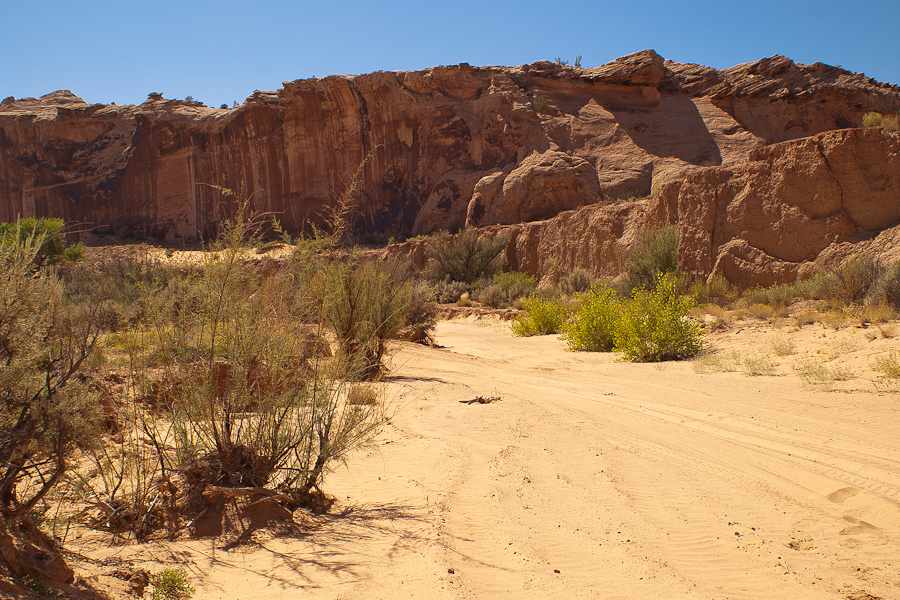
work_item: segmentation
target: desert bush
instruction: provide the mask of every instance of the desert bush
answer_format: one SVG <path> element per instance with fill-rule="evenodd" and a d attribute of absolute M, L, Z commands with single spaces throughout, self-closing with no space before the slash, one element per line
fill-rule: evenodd
<path fill-rule="evenodd" d="M 452 281 L 447 275 L 443 280 L 437 281 L 432 283 L 433 294 L 436 301 L 441 304 L 454 303 L 465 293 L 469 291 L 469 285 L 463 282 L 457 281 Z"/>
<path fill-rule="evenodd" d="M 796 299 L 801 296 L 799 290 L 793 285 L 775 285 L 763 288 L 759 287 L 746 290 L 741 296 L 750 304 L 760 304 L 775 307 L 779 307 L 783 308 L 788 306 Z"/>
<path fill-rule="evenodd" d="M 492 308 L 498 308 L 506 302 L 507 297 L 499 283 L 493 283 L 485 286 L 479 289 L 477 295 L 477 301 Z"/>
<path fill-rule="evenodd" d="M 872 303 L 885 305 L 895 310 L 900 310 L 900 261 L 896 261 L 890 267 L 883 269 L 881 276 L 873 287 L 870 293 L 870 299 Z"/>
<path fill-rule="evenodd" d="M 23 245 L 28 239 L 39 240 L 40 246 L 32 260 L 39 265 L 60 263 L 66 261 L 75 262 L 82 256 L 84 249 L 83 243 L 68 245 L 62 232 L 65 225 L 63 219 L 53 218 L 34 218 L 18 219 L 14 222 L 0 223 L 0 244 L 4 245 L 15 242 Z"/>
<path fill-rule="evenodd" d="M 870 254 L 860 253 L 847 258 L 836 267 L 832 267 L 828 269 L 829 278 L 824 281 L 824 291 L 828 298 L 841 301 L 847 304 L 858 304 L 863 302 L 882 277 L 883 270 L 877 261 Z"/>
<path fill-rule="evenodd" d="M 79 311 L 69 311 L 63 300 L 63 286 L 55 274 L 44 269 L 36 269 L 37 257 L 46 244 L 44 235 L 33 234 L 15 243 L 0 244 L 0 365 L 0 463 L 0 518 L 17 519 L 35 507 L 60 481 L 67 473 L 71 456 L 77 449 L 92 445 L 96 436 L 95 394 L 76 379 L 84 362 L 94 349 L 100 334 L 96 316 L 96 306 L 88 306 Z"/>
<path fill-rule="evenodd" d="M 473 306 L 473 302 L 470 298 L 470 294 L 467 292 L 463 292 L 460 297 L 456 302 L 457 305 L 461 307 L 469 307 Z"/>
<path fill-rule="evenodd" d="M 446 232 L 437 235 L 433 243 L 426 248 L 426 255 L 431 261 L 428 278 L 433 281 L 439 281 L 449 277 L 450 281 L 464 282 L 470 285 L 482 277 L 490 277 L 502 267 L 505 257 L 503 253 L 508 243 L 507 236 L 497 236 L 493 238 L 482 237 L 476 228 L 469 228 L 452 237 Z"/>
<path fill-rule="evenodd" d="M 776 373 L 776 367 L 774 362 L 769 358 L 765 356 L 749 356 L 744 358 L 741 365 L 742 373 L 748 376 L 774 376 Z"/>
<path fill-rule="evenodd" d="M 891 351 L 887 356 L 880 356 L 875 359 L 872 368 L 887 377 L 898 379 L 900 379 L 900 357 L 895 351 Z"/>
<path fill-rule="evenodd" d="M 565 294 L 570 295 L 586 292 L 592 286 L 593 278 L 588 270 L 581 268 L 575 268 L 571 272 L 560 277 L 558 286 L 560 291 Z"/>
<path fill-rule="evenodd" d="M 805 386 L 822 391 L 833 391 L 836 381 L 845 381 L 852 378 L 853 374 L 848 368 L 839 366 L 829 367 L 813 357 L 809 355 L 804 355 L 797 360 L 793 366 L 793 369 Z"/>
<path fill-rule="evenodd" d="M 386 347 L 386 340 L 392 339 L 404 327 L 412 287 L 409 278 L 398 264 L 383 265 L 369 260 L 351 259 L 330 264 L 320 275 L 325 281 L 314 285 L 325 292 L 326 297 L 320 301 L 325 319 L 337 337 L 341 350 L 345 355 L 361 362 L 362 376 L 370 380 L 381 374 Z"/>
<path fill-rule="evenodd" d="M 536 283 L 534 277 L 525 273 L 514 271 L 496 273 L 493 278 L 496 283 L 499 284 L 508 302 L 513 302 L 519 298 L 527 297 L 533 293 L 536 288 Z"/>
<path fill-rule="evenodd" d="M 189 598 L 192 596 L 195 590 L 187 581 L 187 573 L 183 570 L 165 569 L 152 575 L 149 582 L 155 587 L 151 596 L 151 600 L 179 600 Z"/>
<path fill-rule="evenodd" d="M 595 282 L 587 293 L 577 295 L 578 309 L 569 322 L 565 323 L 562 328 L 562 337 L 567 343 L 569 349 L 575 351 L 596 351 L 607 352 L 616 348 L 616 335 L 621 323 L 622 303 L 614 290 L 606 282 Z"/>
<path fill-rule="evenodd" d="M 868 112 L 863 115 L 863 123 L 864 127 L 879 127 L 887 131 L 896 132 L 900 131 L 900 117 L 893 115 L 882 115 L 881 113 L 872 111 L 874 112 Z"/>
<path fill-rule="evenodd" d="M 734 350 L 727 352 L 703 349 L 695 355 L 692 366 L 695 372 L 700 373 L 723 372 L 732 372 L 737 370 L 742 362 L 740 355 Z"/>
<path fill-rule="evenodd" d="M 767 304 L 758 303 L 754 303 L 743 309 L 744 315 L 761 320 L 771 320 L 775 315 L 773 307 Z"/>
<path fill-rule="evenodd" d="M 696 298 L 698 302 L 715 304 L 721 306 L 727 306 L 736 300 L 739 296 L 739 292 L 722 274 L 717 274 L 710 278 L 708 282 L 700 281 L 695 281 L 690 287 L 690 294 Z"/>
<path fill-rule="evenodd" d="M 425 281 L 417 281 L 410 286 L 407 303 L 404 326 L 411 330 L 411 335 L 406 337 L 412 341 L 433 343 L 432 334 L 437 322 L 436 306 L 432 287 Z"/>
<path fill-rule="evenodd" d="M 785 356 L 794 354 L 796 346 L 793 340 L 789 338 L 781 336 L 774 336 L 768 340 L 768 345 L 773 353 L 778 356 Z"/>
<path fill-rule="evenodd" d="M 640 287 L 651 287 L 657 283 L 660 274 L 671 273 L 676 273 L 678 269 L 677 259 L 679 243 L 679 233 L 674 227 L 664 226 L 664 227 L 645 231 L 639 240 L 626 256 L 624 265 L 629 287 L 633 289 Z"/>
<path fill-rule="evenodd" d="M 242 208 L 224 224 L 222 236 L 209 248 L 200 267 L 185 274 L 186 285 L 170 294 L 157 294 L 145 317 L 128 331 L 132 380 L 128 382 L 136 397 L 129 415 L 132 434 L 113 450 L 92 452 L 92 467 L 81 476 L 77 490 L 91 503 L 92 517 L 86 521 L 102 528 L 131 530 L 138 538 L 163 525 L 176 529 L 178 510 L 199 510 L 207 486 L 255 488 L 263 487 L 316 493 L 328 469 L 374 437 L 384 418 L 377 384 L 361 382 L 382 369 L 383 341 L 407 316 L 405 295 L 409 288 L 401 268 L 342 257 L 337 251 L 342 238 L 343 208 L 339 208 L 320 249 L 264 274 L 243 258 L 252 229 Z M 333 357 L 324 333 L 333 326 L 340 350 Z"/>
<path fill-rule="evenodd" d="M 622 352 L 628 360 L 642 362 L 656 362 L 691 357 L 702 349 L 702 329 L 698 323 L 688 318 L 688 314 L 695 302 L 693 298 L 679 294 L 677 276 L 672 272 L 660 274 L 652 290 L 639 288 L 633 291 L 631 300 L 625 303 L 620 327 L 615 336 L 616 349 Z"/>
<path fill-rule="evenodd" d="M 98 299 L 101 304 L 101 319 L 104 329 L 118 331 L 146 317 L 148 308 L 159 294 L 172 294 L 185 284 L 184 279 L 178 271 L 148 256 L 134 255 L 120 255 L 92 264 L 79 263 L 58 270 L 65 285 L 65 295 L 69 303 L 77 305 Z M 186 294 L 179 294 L 182 301 L 188 301 Z"/>
<path fill-rule="evenodd" d="M 511 328 L 514 335 L 520 336 L 546 335 L 558 333 L 565 322 L 566 312 L 561 305 L 533 294 L 527 300 L 525 306 L 526 314 L 518 317 L 512 321 Z"/>
<path fill-rule="evenodd" d="M 888 355 L 877 357 L 871 367 L 876 371 L 883 374 L 873 382 L 875 387 L 878 391 L 894 393 L 900 391 L 900 357 L 895 351 L 891 351 Z"/>

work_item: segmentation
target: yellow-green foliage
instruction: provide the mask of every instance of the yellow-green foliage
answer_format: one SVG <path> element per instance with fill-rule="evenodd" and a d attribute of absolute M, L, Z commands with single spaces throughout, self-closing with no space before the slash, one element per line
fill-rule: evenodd
<path fill-rule="evenodd" d="M 900 378 L 900 358 L 896 352 L 892 351 L 886 356 L 881 356 L 876 358 L 873 367 L 877 371 L 883 373 L 885 377 L 896 378 Z"/>
<path fill-rule="evenodd" d="M 514 319 L 511 325 L 513 334 L 519 336 L 545 335 L 558 333 L 565 322 L 566 316 L 566 311 L 561 305 L 533 294 L 526 302 L 526 309 L 527 313 Z"/>
<path fill-rule="evenodd" d="M 702 330 L 700 324 L 686 317 L 695 303 L 694 297 L 679 295 L 677 276 L 673 273 L 659 274 L 654 290 L 638 289 L 633 291 L 631 300 L 623 305 L 622 320 L 615 336 L 616 349 L 622 352 L 629 361 L 654 362 L 684 358 L 695 355 L 702 348 Z"/>
<path fill-rule="evenodd" d="M 587 293 L 576 295 L 579 305 L 579 310 L 572 320 L 563 327 L 562 335 L 571 351 L 610 351 L 614 349 L 616 332 L 621 323 L 621 302 L 613 289 L 606 282 L 596 282 Z"/>
<path fill-rule="evenodd" d="M 31 238 L 39 239 L 41 243 L 39 250 L 35 256 L 35 263 L 40 264 L 49 263 L 53 264 L 66 261 L 75 262 L 82 256 L 85 246 L 81 243 L 71 246 L 67 245 L 62 231 L 65 224 L 63 220 L 58 218 L 33 218 L 18 219 L 14 222 L 0 223 L 0 244 L 5 245 L 14 241 L 20 244 Z"/>
<path fill-rule="evenodd" d="M 863 119 L 863 125 L 866 127 L 879 127 L 888 131 L 895 132 L 900 131 L 900 117 L 889 115 L 882 115 L 881 113 L 872 111 L 864 114 Z"/>
<path fill-rule="evenodd" d="M 191 597 L 195 590 L 186 580 L 187 575 L 184 570 L 165 569 L 151 576 L 151 584 L 155 587 L 150 600 L 173 600 Z"/>
<path fill-rule="evenodd" d="M 688 314 L 695 303 L 693 296 L 682 296 L 678 290 L 679 284 L 677 274 L 669 272 L 657 275 L 653 289 L 640 288 L 633 290 L 630 299 L 621 299 L 607 283 L 597 282 L 589 292 L 578 296 L 580 306 L 578 312 L 562 330 L 570 350 L 583 351 L 620 351 L 629 361 L 652 362 L 684 358 L 695 355 L 702 347 L 702 329 L 700 324 L 688 318 Z"/>

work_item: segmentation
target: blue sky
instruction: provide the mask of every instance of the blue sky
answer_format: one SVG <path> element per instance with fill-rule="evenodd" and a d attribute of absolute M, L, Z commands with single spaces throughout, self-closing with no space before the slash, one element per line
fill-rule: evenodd
<path fill-rule="evenodd" d="M 141 103 L 150 92 L 163 92 L 167 98 L 191 97 L 212 106 L 241 101 L 255 90 L 277 90 L 283 81 L 333 74 L 357 74 L 380 70 L 414 70 L 443 64 L 518 65 L 558 57 L 571 62 L 581 54 L 583 66 L 596 66 L 632 52 L 652 47 L 665 58 L 723 68 L 780 53 L 801 63 L 823 62 L 862 72 L 881 81 L 900 84 L 900 3 L 896 0 L 859 0 L 853 3 L 830 0 L 770 1 L 609 1 L 575 2 L 564 0 L 500 2 L 464 0 L 438 3 L 397 1 L 355 2 L 158 0 L 151 3 L 100 0 L 68 1 L 3 0 L 0 30 L 0 98 L 38 96 L 60 89 L 69 89 L 89 102 Z"/>

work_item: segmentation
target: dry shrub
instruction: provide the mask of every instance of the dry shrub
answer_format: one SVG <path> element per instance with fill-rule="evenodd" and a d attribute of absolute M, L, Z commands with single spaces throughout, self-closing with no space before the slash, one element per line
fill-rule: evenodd
<path fill-rule="evenodd" d="M 725 352 L 718 350 L 711 349 L 702 351 L 696 355 L 693 361 L 693 368 L 695 372 L 700 373 L 730 372 L 737 371 L 742 362 L 740 355 L 734 349 L 729 352 Z"/>
<path fill-rule="evenodd" d="M 755 303 L 757 304 L 752 304 L 743 309 L 743 313 L 747 316 L 757 319 L 770 321 L 774 318 L 775 314 L 773 307 L 765 304 Z"/>
<path fill-rule="evenodd" d="M 789 338 L 781 336 L 775 336 L 770 338 L 768 344 L 773 353 L 778 356 L 787 356 L 795 353 L 796 346 L 793 340 Z"/>
<path fill-rule="evenodd" d="M 495 283 L 480 288 L 477 293 L 477 301 L 492 308 L 498 308 L 505 304 L 507 297 L 501 285 Z"/>
<path fill-rule="evenodd" d="M 776 373 L 776 365 L 769 357 L 763 356 L 754 356 L 750 357 L 745 357 L 741 363 L 741 371 L 748 376 L 774 376 Z"/>
<path fill-rule="evenodd" d="M 900 391 L 900 357 L 895 351 L 891 351 L 888 355 L 877 357 L 871 367 L 882 375 L 873 382 L 877 390 L 883 392 L 896 392 Z"/>
<path fill-rule="evenodd" d="M 481 235 L 477 229 L 470 228 L 454 236 L 445 232 L 437 235 L 434 241 L 426 250 L 426 255 L 430 260 L 428 279 L 438 282 L 447 278 L 451 281 L 463 282 L 470 285 L 482 277 L 490 277 L 504 265 L 504 254 L 509 238 L 505 236 L 489 237 Z"/>
<path fill-rule="evenodd" d="M 708 303 L 722 307 L 727 306 L 734 302 L 738 298 L 740 294 L 738 289 L 731 285 L 729 281 L 721 274 L 715 274 L 707 281 L 695 281 L 690 288 L 690 293 L 696 297 L 699 302 Z"/>
<path fill-rule="evenodd" d="M 83 363 L 93 350 L 99 338 L 98 302 L 80 306 L 67 305 L 63 297 L 63 286 L 55 274 L 39 266 L 39 256 L 45 240 L 39 235 L 19 236 L 14 227 L 11 235 L 0 238 L 0 391 L 0 518 L 12 521 L 20 518 L 35 507 L 66 475 L 71 457 L 77 449 L 92 446 L 98 433 L 97 424 L 103 419 L 97 415 L 96 393 L 77 379 Z"/>
<path fill-rule="evenodd" d="M 804 355 L 795 362 L 793 369 L 804 384 L 809 387 L 821 391 L 833 391 L 835 388 L 835 382 L 848 380 L 853 378 L 853 373 L 847 368 L 839 365 L 831 367 L 824 365 L 820 361 L 809 355 Z"/>
<path fill-rule="evenodd" d="M 452 281 L 448 275 L 443 279 L 432 283 L 433 295 L 438 303 L 443 304 L 454 303 L 458 301 L 463 294 L 469 291 L 469 285 L 460 281 Z"/>
<path fill-rule="evenodd" d="M 569 295 L 586 292 L 591 286 L 593 282 L 593 278 L 588 270 L 581 268 L 575 268 L 570 272 L 560 277 L 558 287 L 562 293 Z"/>
<path fill-rule="evenodd" d="M 804 310 L 797 313 L 793 316 L 797 326 L 800 327 L 816 323 L 822 316 L 816 311 L 808 310 Z"/>
<path fill-rule="evenodd" d="M 139 339 L 146 330 L 150 352 L 143 348 L 131 355 L 135 389 L 146 379 L 167 382 L 154 390 L 160 414 L 134 403 L 131 413 L 131 434 L 120 444 L 93 453 L 93 472 L 83 472 L 78 490 L 92 504 L 90 519 L 98 526 L 118 527 L 142 537 L 165 525 L 172 536 L 183 526 L 182 518 L 216 514 L 218 498 L 261 494 L 284 506 L 295 506 L 295 492 L 317 493 L 328 469 L 374 437 L 383 421 L 383 404 L 371 385 L 360 381 L 383 371 L 384 341 L 405 324 L 409 286 L 400 267 L 339 259 L 336 249 L 342 236 L 341 215 L 332 223 L 332 233 L 321 238 L 326 254 L 295 253 L 294 259 L 264 275 L 241 257 L 254 228 L 241 207 L 225 225 L 224 233 L 210 249 L 199 268 L 186 274 L 182 292 L 192 299 L 185 303 L 180 293 L 155 296 L 145 317 L 127 333 Z M 323 337 L 330 325 L 341 349 L 333 357 Z"/>

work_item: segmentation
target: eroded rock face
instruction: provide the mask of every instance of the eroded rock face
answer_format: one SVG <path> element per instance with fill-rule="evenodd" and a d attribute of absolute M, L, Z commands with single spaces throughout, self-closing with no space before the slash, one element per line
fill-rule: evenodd
<path fill-rule="evenodd" d="M 596 276 L 615 277 L 621 273 L 625 254 L 644 229 L 668 224 L 678 228 L 681 238 L 679 261 L 681 268 L 705 279 L 719 273 L 742 287 L 774 285 L 808 276 L 853 253 L 870 250 L 886 261 L 900 260 L 900 135 L 875 129 L 847 129 L 776 144 L 754 150 L 747 161 L 729 166 L 697 167 L 684 171 L 680 179 L 662 186 L 652 199 L 583 207 L 544 221 L 486 229 L 488 235 L 504 233 L 512 237 L 506 255 L 509 266 L 543 277 L 558 269 L 566 272 L 578 267 L 590 270 Z"/>
<path fill-rule="evenodd" d="M 859 124 L 865 111 L 900 112 L 900 94 L 896 88 L 826 65 L 802 66 L 780 56 L 721 71 L 666 61 L 652 51 L 644 51 L 597 68 L 581 69 L 542 62 L 515 68 L 454 66 L 415 72 L 377 73 L 288 82 L 276 93 L 257 92 L 236 110 L 211 109 L 194 102 L 166 100 L 156 93 L 140 106 L 88 105 L 68 91 L 35 98 L 0 102 L 0 221 L 31 215 L 64 217 L 67 221 L 135 230 L 160 237 L 213 235 L 234 204 L 224 203 L 217 185 L 251 196 L 254 208 L 276 214 L 288 229 L 297 230 L 329 208 L 360 167 L 354 221 L 356 232 L 424 232 L 473 225 L 507 224 L 550 218 L 562 211 L 643 195 L 681 180 L 683 171 L 703 167 L 735 168 L 765 145 Z M 866 228 L 879 219 L 861 204 L 857 216 Z M 745 222 L 762 213 L 748 205 Z"/>

